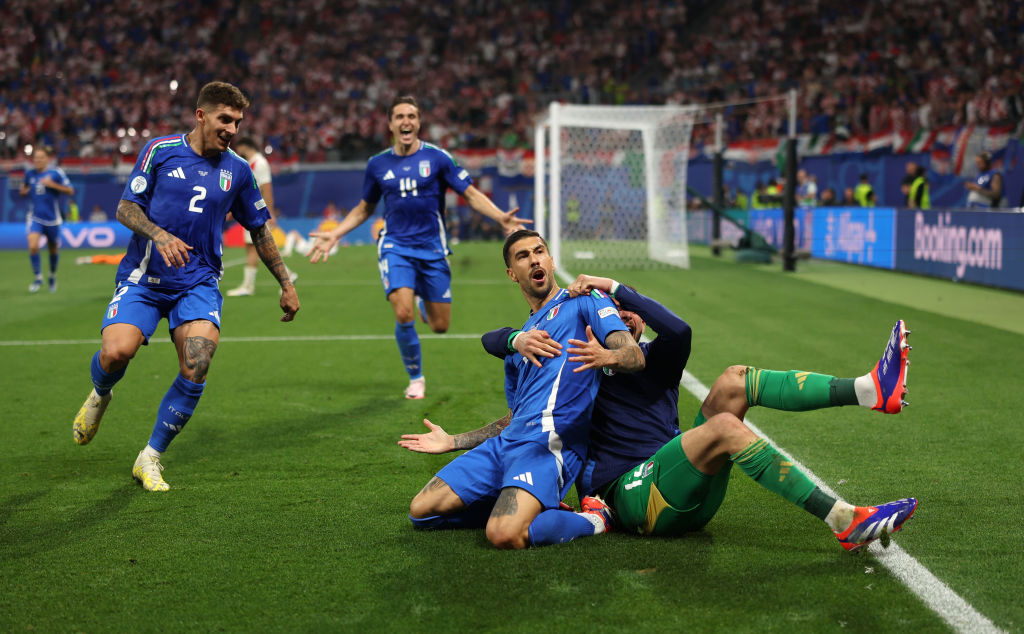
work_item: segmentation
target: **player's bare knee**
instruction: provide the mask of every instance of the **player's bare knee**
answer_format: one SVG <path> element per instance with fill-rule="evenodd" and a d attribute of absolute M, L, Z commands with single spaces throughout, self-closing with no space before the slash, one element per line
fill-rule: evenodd
<path fill-rule="evenodd" d="M 528 545 L 528 532 L 520 527 L 504 523 L 489 522 L 486 528 L 486 535 L 489 542 L 496 547 L 503 550 L 518 549 L 525 549 Z"/>
<path fill-rule="evenodd" d="M 135 355 L 137 351 L 137 347 L 125 342 L 106 342 L 101 346 L 100 357 L 100 364 L 106 372 L 116 371 L 126 366 Z"/>
<path fill-rule="evenodd" d="M 431 320 L 429 326 L 433 333 L 442 334 L 448 331 L 450 325 L 448 321 L 437 321 Z"/>
<path fill-rule="evenodd" d="M 710 425 L 715 435 L 715 442 L 722 450 L 731 454 L 741 450 L 758 438 L 746 425 L 743 421 L 731 413 L 725 412 L 716 415 L 707 421 L 706 425 Z"/>
<path fill-rule="evenodd" d="M 436 511 L 431 500 L 426 497 L 422 491 L 414 497 L 410 503 L 410 508 L 409 513 L 410 517 L 417 519 L 422 519 L 432 515 L 436 515 Z"/>

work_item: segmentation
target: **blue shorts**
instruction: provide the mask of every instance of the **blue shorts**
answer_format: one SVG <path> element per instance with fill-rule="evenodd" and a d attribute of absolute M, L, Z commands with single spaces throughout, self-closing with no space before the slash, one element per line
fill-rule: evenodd
<path fill-rule="evenodd" d="M 46 236 L 49 243 L 59 244 L 60 233 L 61 225 L 44 225 L 34 219 L 27 222 L 27 233 L 38 233 Z"/>
<path fill-rule="evenodd" d="M 115 293 L 106 310 L 100 331 L 112 324 L 126 323 L 138 327 L 144 336 L 147 344 L 161 319 L 167 317 L 170 332 L 183 323 L 200 319 L 210 321 L 220 329 L 220 313 L 223 301 L 217 280 L 213 277 L 189 289 L 177 290 L 154 289 L 125 281 L 120 282 Z"/>
<path fill-rule="evenodd" d="M 426 260 L 386 251 L 379 259 L 379 270 L 386 297 L 396 288 L 410 288 L 425 301 L 440 303 L 451 303 L 450 270 L 447 259 Z"/>
<path fill-rule="evenodd" d="M 500 435 L 489 439 L 477 447 L 456 458 L 437 473 L 437 477 L 445 482 L 458 496 L 466 506 L 482 501 L 495 501 L 503 488 L 510 487 L 521 488 L 535 497 L 546 509 L 557 508 L 576 478 L 582 466 L 582 460 L 571 451 L 553 451 L 543 444 L 527 440 L 508 440 Z"/>

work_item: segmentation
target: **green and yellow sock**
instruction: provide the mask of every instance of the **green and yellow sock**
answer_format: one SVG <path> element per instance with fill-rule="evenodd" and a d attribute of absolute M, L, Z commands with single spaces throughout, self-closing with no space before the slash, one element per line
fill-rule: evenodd
<path fill-rule="evenodd" d="M 853 379 L 841 379 L 832 376 L 802 371 L 775 371 L 748 367 L 745 378 L 747 402 L 751 406 L 759 405 L 779 410 L 792 411 L 803 411 L 845 405 L 859 405 Z"/>
<path fill-rule="evenodd" d="M 753 442 L 740 452 L 732 455 L 730 459 L 746 474 L 762 486 L 824 520 L 835 503 L 835 499 L 825 494 L 799 469 L 763 438 Z"/>

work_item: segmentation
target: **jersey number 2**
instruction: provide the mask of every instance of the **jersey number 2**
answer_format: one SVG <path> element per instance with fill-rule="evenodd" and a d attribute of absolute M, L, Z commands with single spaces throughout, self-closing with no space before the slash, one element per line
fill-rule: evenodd
<path fill-rule="evenodd" d="M 198 192 L 190 201 L 188 210 L 195 213 L 203 213 L 203 208 L 196 204 L 205 199 L 206 195 L 206 188 L 199 186 L 194 186 L 192 190 Z"/>

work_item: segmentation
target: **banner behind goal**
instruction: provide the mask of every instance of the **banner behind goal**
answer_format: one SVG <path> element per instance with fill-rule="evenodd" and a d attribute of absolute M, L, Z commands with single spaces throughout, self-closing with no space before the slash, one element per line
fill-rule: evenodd
<path fill-rule="evenodd" d="M 552 103 L 546 120 L 536 127 L 535 221 L 537 230 L 547 239 L 557 267 L 574 272 L 614 268 L 689 267 L 686 222 L 686 174 L 695 106 L 589 106 Z"/>

